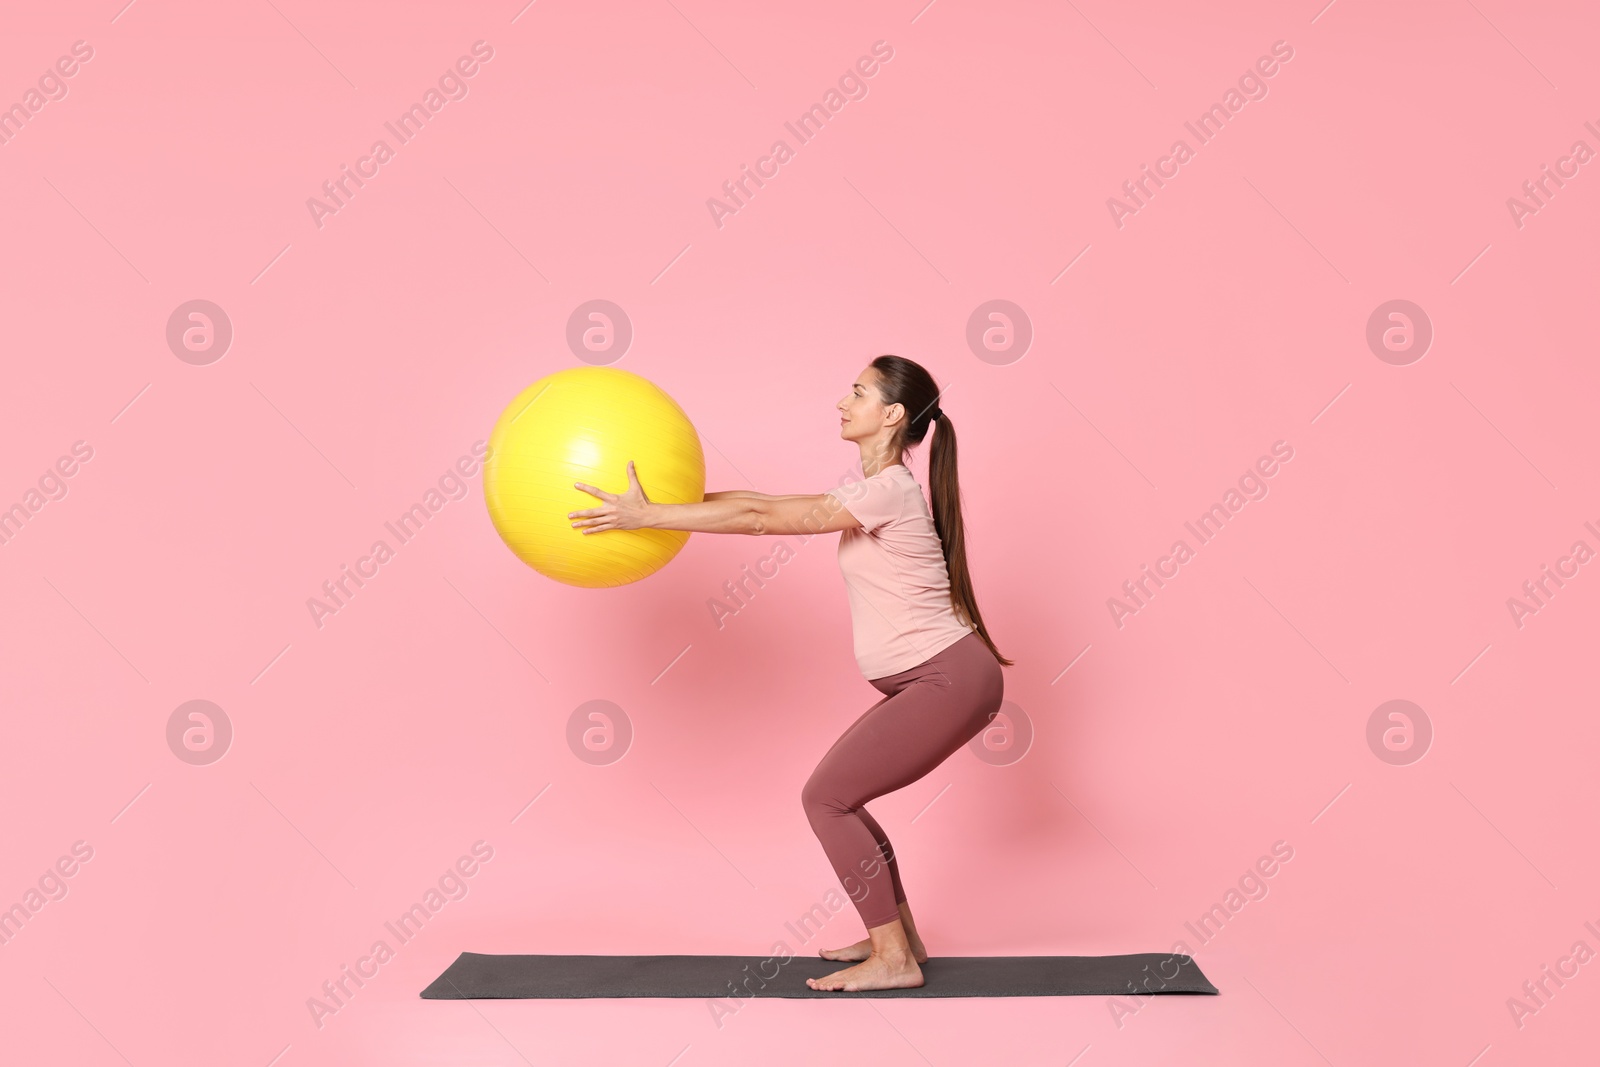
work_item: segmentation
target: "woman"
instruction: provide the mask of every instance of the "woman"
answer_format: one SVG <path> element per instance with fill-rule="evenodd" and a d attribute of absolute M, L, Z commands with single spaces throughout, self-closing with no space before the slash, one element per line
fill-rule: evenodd
<path fill-rule="evenodd" d="M 822 494 L 778 496 L 742 491 L 707 493 L 703 502 L 675 505 L 648 502 L 629 462 L 627 492 L 616 495 L 579 482 L 577 487 L 605 501 L 600 507 L 568 513 L 585 535 L 605 530 L 648 528 L 757 535 L 841 532 L 838 561 L 850 595 L 855 655 L 865 678 L 885 696 L 860 716 L 822 758 L 801 793 L 803 808 L 825 852 L 867 928 L 868 938 L 848 947 L 820 952 L 824 958 L 857 964 L 807 982 L 813 989 L 854 991 L 922 986 L 926 950 L 915 928 L 891 843 L 863 804 L 922 778 L 989 724 L 1002 703 L 1004 663 L 981 620 L 968 573 L 957 474 L 957 437 L 938 406 L 939 390 L 924 367 L 889 354 L 872 360 L 840 403 L 842 439 L 858 443 L 864 479 Z M 930 465 L 932 514 L 902 455 L 925 439 L 936 420 Z"/>

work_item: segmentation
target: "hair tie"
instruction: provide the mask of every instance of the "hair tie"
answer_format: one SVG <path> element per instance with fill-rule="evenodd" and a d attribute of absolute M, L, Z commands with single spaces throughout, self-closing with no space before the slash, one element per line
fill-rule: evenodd
<path fill-rule="evenodd" d="M 929 415 L 929 420 L 932 421 L 940 419 L 942 415 L 942 411 L 937 405 Z"/>

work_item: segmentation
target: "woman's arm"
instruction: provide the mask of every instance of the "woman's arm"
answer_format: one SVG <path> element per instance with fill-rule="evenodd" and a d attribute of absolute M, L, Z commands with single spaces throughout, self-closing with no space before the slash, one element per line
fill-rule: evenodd
<path fill-rule="evenodd" d="M 755 494 L 751 496 L 684 504 L 647 503 L 641 527 L 719 533 L 736 533 L 754 535 L 827 533 L 860 527 L 859 520 L 830 496 L 823 494 L 798 494 L 778 497 Z"/>
<path fill-rule="evenodd" d="M 794 499 L 805 494 L 783 495 L 774 495 L 751 491 L 720 491 L 704 494 L 703 499 L 707 501 L 723 499 L 740 498 L 751 498 L 763 500 L 781 500 Z"/>
<path fill-rule="evenodd" d="M 801 494 L 778 497 L 740 491 L 712 494 L 699 502 L 675 504 L 648 501 L 638 480 L 634 462 L 630 460 L 627 469 L 628 489 L 619 495 L 578 481 L 573 486 L 601 499 L 601 506 L 568 512 L 572 527 L 588 535 L 613 530 L 650 528 L 696 532 L 746 534 L 750 535 L 835 532 L 861 525 L 852 513 L 827 494 Z"/>
<path fill-rule="evenodd" d="M 861 522 L 834 497 L 826 494 L 798 494 L 771 498 L 760 502 L 761 532 L 765 534 L 812 534 L 837 532 L 860 528 Z"/>
<path fill-rule="evenodd" d="M 734 496 L 720 499 L 707 499 L 701 502 L 678 504 L 651 502 L 643 504 L 636 528 L 646 528 L 695 532 L 757 535 L 762 532 L 758 512 L 763 501 L 750 496 Z"/>

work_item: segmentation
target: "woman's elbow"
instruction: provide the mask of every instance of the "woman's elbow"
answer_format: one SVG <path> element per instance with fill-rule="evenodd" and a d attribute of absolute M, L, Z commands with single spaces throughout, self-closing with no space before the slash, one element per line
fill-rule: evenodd
<path fill-rule="evenodd" d="M 742 517 L 741 528 L 739 532 L 754 536 L 762 536 L 774 531 L 772 527 L 776 519 L 769 501 L 757 499 L 750 499 L 748 509 Z"/>
<path fill-rule="evenodd" d="M 765 499 L 753 501 L 751 512 L 752 525 L 748 532 L 755 535 L 792 535 L 809 536 L 828 531 L 829 520 L 825 512 L 804 498 L 797 496 L 788 498 Z"/>
<path fill-rule="evenodd" d="M 792 500 L 768 498 L 752 500 L 748 516 L 748 527 L 744 532 L 757 536 L 792 534 L 804 532 Z"/>

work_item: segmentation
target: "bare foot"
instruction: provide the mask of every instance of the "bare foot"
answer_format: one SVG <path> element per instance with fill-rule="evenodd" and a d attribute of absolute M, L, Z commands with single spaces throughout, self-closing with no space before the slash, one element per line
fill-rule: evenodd
<path fill-rule="evenodd" d="M 809 987 L 819 990 L 861 991 L 870 990 L 921 987 L 925 982 L 916 960 L 910 956 L 886 957 L 872 954 L 866 961 L 819 978 L 806 980 Z"/>
<path fill-rule="evenodd" d="M 819 950 L 819 954 L 822 958 L 838 961 L 864 961 L 870 956 L 871 942 L 869 938 L 843 948 Z M 927 962 L 927 953 L 919 938 L 913 937 L 910 941 L 916 962 L 920 964 Z"/>

